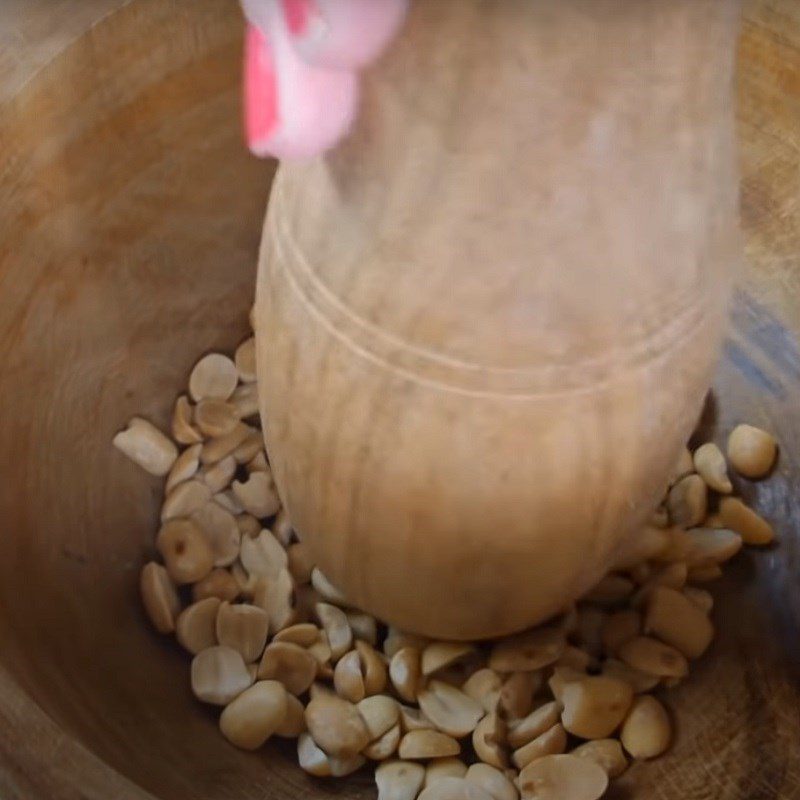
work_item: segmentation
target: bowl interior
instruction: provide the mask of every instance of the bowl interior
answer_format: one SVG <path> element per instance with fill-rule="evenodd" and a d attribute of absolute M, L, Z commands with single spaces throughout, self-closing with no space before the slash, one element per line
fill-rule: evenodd
<path fill-rule="evenodd" d="M 197 356 L 208 349 L 231 349 L 246 333 L 261 224 L 274 166 L 249 159 L 239 139 L 239 21 L 229 4 L 199 0 L 186 7 L 162 0 L 129 4 L 90 29 L 0 107 L 2 117 L 0 196 L 0 453 L 3 532 L 0 541 L 0 725 L 15 730 L 10 744 L 0 740 L 0 786 L 9 797 L 52 797 L 60 787 L 81 785 L 81 797 L 246 798 L 372 796 L 368 776 L 328 785 L 306 778 L 295 765 L 292 745 L 271 745 L 257 755 L 239 752 L 220 739 L 214 716 L 192 700 L 188 684 L 189 661 L 177 647 L 151 633 L 140 607 L 136 583 L 141 562 L 151 553 L 161 485 L 111 448 L 111 436 L 135 413 L 166 425 L 172 401 Z M 800 219 L 795 201 L 800 172 L 796 130 L 800 117 L 800 8 L 791 0 L 748 5 L 741 46 L 740 85 L 744 223 L 748 253 L 715 391 L 703 425 L 720 440 L 738 420 L 772 429 L 782 446 L 776 474 L 760 485 L 739 481 L 740 492 L 777 524 L 779 546 L 740 557 L 716 591 L 719 639 L 685 686 L 669 696 L 680 734 L 670 755 L 652 764 L 634 766 L 613 791 L 620 797 L 740 798 L 795 795 L 800 767 L 800 545 Z"/>

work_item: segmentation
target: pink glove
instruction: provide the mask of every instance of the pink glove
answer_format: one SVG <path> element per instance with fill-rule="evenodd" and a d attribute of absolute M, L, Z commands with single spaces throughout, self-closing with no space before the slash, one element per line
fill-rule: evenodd
<path fill-rule="evenodd" d="M 245 130 L 248 146 L 255 155 L 282 158 L 301 158 L 314 156 L 336 145 L 348 132 L 356 116 L 358 100 L 358 72 L 380 54 L 402 24 L 409 0 L 241 0 L 248 23 L 245 42 L 244 86 Z"/>

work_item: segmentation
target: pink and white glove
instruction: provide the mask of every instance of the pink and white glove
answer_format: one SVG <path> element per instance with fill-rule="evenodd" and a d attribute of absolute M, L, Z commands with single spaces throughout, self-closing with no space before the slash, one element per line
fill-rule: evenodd
<path fill-rule="evenodd" d="M 311 157 L 333 147 L 348 133 L 357 113 L 359 71 L 377 58 L 401 26 L 409 0 L 241 0 L 248 23 L 245 42 L 244 82 L 245 130 L 248 146 L 255 155 L 290 159 Z"/>

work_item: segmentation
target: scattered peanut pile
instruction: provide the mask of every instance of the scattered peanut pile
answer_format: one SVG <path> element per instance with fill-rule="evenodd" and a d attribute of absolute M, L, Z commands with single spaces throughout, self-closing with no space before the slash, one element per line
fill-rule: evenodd
<path fill-rule="evenodd" d="M 234 360 L 219 354 L 206 355 L 191 371 L 188 392 L 175 402 L 171 439 L 139 417 L 113 439 L 118 448 L 152 474 L 167 477 L 156 547 L 163 561 L 145 564 L 140 581 L 143 604 L 157 632 L 172 633 L 191 656 L 191 687 L 198 700 L 222 707 L 219 724 L 222 735 L 238 747 L 255 751 L 272 736 L 297 738 L 298 764 L 311 775 L 342 777 L 373 761 L 380 800 L 596 800 L 633 759 L 652 759 L 668 749 L 672 735 L 670 714 L 652 692 L 677 685 L 713 640 L 712 595 L 701 586 L 721 575 L 721 566 L 745 544 L 764 545 L 773 539 L 772 526 L 732 494 L 726 463 L 748 479 L 765 477 L 777 457 L 777 442 L 765 431 L 741 424 L 729 435 L 726 458 L 713 442 L 681 454 L 662 505 L 610 574 L 563 616 L 529 631 L 488 644 L 431 641 L 396 630 L 353 607 L 316 567 L 281 508 L 259 430 L 253 338 L 238 347 Z"/>

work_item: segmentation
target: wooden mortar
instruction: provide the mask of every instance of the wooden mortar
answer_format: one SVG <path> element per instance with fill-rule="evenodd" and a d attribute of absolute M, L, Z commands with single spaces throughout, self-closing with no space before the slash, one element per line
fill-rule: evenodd
<path fill-rule="evenodd" d="M 731 269 L 738 257 L 736 174 L 733 141 L 732 76 L 739 7 L 735 0 L 582 0 L 497 3 L 417 0 L 403 32 L 386 59 L 366 76 L 362 112 L 353 135 L 333 153 L 309 162 L 279 167 L 263 235 L 256 310 L 259 373 L 269 452 L 282 497 L 323 570 L 353 603 L 405 629 L 455 639 L 493 637 L 542 621 L 586 590 L 611 567 L 620 544 L 645 522 L 663 492 L 669 468 L 697 419 L 717 359 Z"/>

